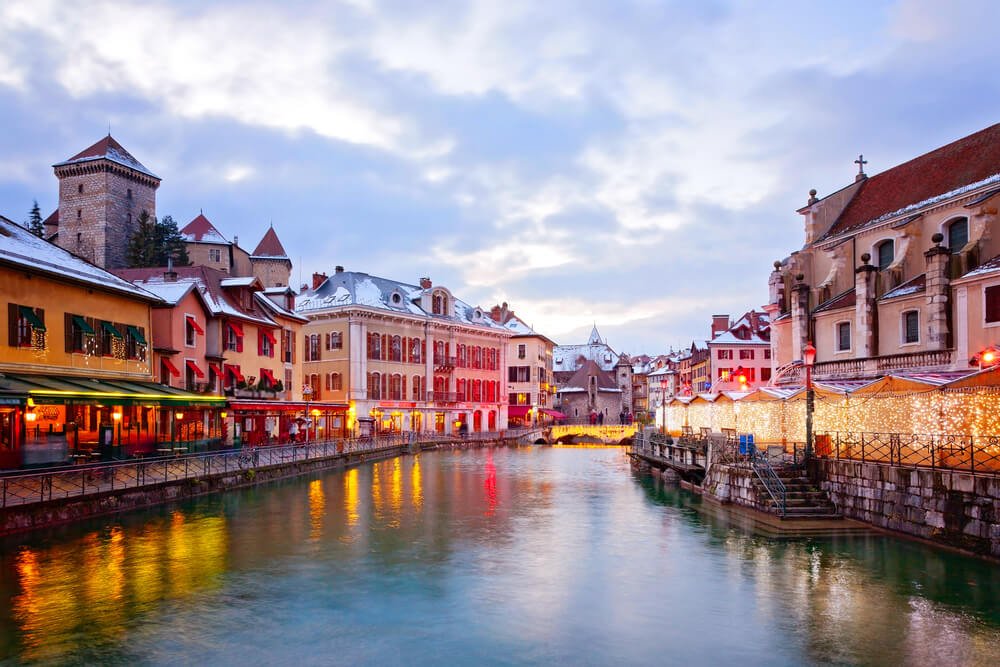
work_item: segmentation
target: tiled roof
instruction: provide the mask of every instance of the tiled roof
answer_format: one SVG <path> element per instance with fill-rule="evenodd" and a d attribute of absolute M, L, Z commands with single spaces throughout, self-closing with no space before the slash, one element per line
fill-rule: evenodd
<path fill-rule="evenodd" d="M 1000 270 L 1000 255 L 999 255 L 981 264 L 976 268 L 963 275 L 962 278 L 974 277 L 991 273 Z"/>
<path fill-rule="evenodd" d="M 41 273 L 77 283 L 83 283 L 93 288 L 123 293 L 148 301 L 159 302 L 159 298 L 153 294 L 132 284 L 30 232 L 23 227 L 5 218 L 0 215 L 0 262 L 16 266 L 20 269 Z"/>
<path fill-rule="evenodd" d="M 587 359 L 563 385 L 558 391 L 585 391 L 589 385 L 589 377 L 596 377 L 596 389 L 599 391 L 620 391 L 614 378 L 611 373 L 602 369 L 594 361 Z"/>
<path fill-rule="evenodd" d="M 229 242 L 201 212 L 200 214 L 184 227 L 180 232 L 188 242 L 198 242 L 222 244 L 228 244 Z"/>
<path fill-rule="evenodd" d="M 133 169 L 158 180 L 160 179 L 145 167 L 109 134 L 94 144 L 65 161 L 52 165 L 58 167 L 102 159 L 106 159 L 126 167 Z"/>
<path fill-rule="evenodd" d="M 866 179 L 825 237 L 831 237 L 853 228 L 859 227 L 884 216 L 974 183 L 983 182 L 1000 173 L 1000 124 L 996 124 Z"/>
<path fill-rule="evenodd" d="M 758 344 L 769 344 L 770 337 L 770 324 L 769 315 L 765 312 L 751 310 L 747 312 L 742 316 L 725 331 L 721 332 L 708 342 L 708 346 L 723 344 L 727 345 Z"/>
<path fill-rule="evenodd" d="M 260 242 L 250 255 L 257 257 L 268 257 L 288 259 L 287 254 L 272 226 L 269 228 Z"/>
<path fill-rule="evenodd" d="M 926 274 L 921 274 L 905 282 L 883 294 L 880 300 L 886 300 L 898 297 L 909 296 L 925 291 Z"/>
<path fill-rule="evenodd" d="M 165 280 L 163 267 L 121 269 L 114 271 L 117 275 L 142 287 L 148 286 L 152 289 L 158 289 L 158 285 L 174 283 L 193 282 L 199 289 L 202 297 L 214 317 L 229 317 L 275 328 L 279 326 L 265 309 L 256 307 L 252 309 L 244 308 L 236 297 L 223 286 L 223 282 L 231 277 L 226 273 L 204 266 L 173 267 L 177 276 L 176 281 Z"/>
<path fill-rule="evenodd" d="M 856 295 L 855 288 L 852 288 L 818 305 L 813 312 L 816 313 L 834 310 L 844 308 L 856 306 Z"/>
<path fill-rule="evenodd" d="M 328 277 L 315 289 L 307 289 L 296 299 L 296 313 L 306 315 L 310 312 L 357 306 L 392 312 L 437 319 L 487 328 L 499 332 L 506 332 L 505 328 L 491 318 L 489 312 L 452 297 L 453 303 L 452 313 L 444 315 L 433 314 L 421 308 L 421 298 L 426 291 L 421 287 L 359 272 L 347 271 L 338 271 Z"/>

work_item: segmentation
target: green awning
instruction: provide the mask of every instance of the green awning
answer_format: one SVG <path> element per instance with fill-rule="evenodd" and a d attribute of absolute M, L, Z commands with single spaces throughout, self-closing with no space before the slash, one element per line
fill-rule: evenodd
<path fill-rule="evenodd" d="M 29 397 L 39 404 L 66 404 L 141 405 L 212 407 L 224 407 L 227 400 L 224 396 L 191 393 L 180 389 L 144 380 L 106 379 L 79 376 L 20 374 L 4 373 L 0 386 L 0 395 Z"/>
<path fill-rule="evenodd" d="M 41 331 L 46 331 L 46 327 L 42 321 L 30 306 L 21 305 L 19 308 L 20 315 L 28 321 L 32 328 Z"/>
<path fill-rule="evenodd" d="M 124 337 L 110 322 L 106 321 L 101 321 L 102 329 L 107 333 L 114 337 L 119 339 L 123 339 Z"/>
<path fill-rule="evenodd" d="M 94 335 L 95 331 L 83 317 L 78 315 L 73 315 L 72 318 L 73 323 L 85 334 Z"/>
<path fill-rule="evenodd" d="M 132 338 L 138 343 L 143 345 L 147 345 L 147 342 L 141 331 L 136 326 L 132 325 L 127 325 L 127 329 Z"/>

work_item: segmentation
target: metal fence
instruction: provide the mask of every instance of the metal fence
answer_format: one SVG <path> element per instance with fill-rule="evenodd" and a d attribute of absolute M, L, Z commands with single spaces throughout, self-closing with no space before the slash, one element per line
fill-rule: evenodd
<path fill-rule="evenodd" d="M 394 435 L 369 439 L 329 440 L 305 444 L 266 446 L 172 456 L 156 457 L 104 464 L 90 464 L 48 469 L 41 471 L 8 473 L 0 477 L 0 507 L 9 507 L 61 499 L 80 497 L 186 479 L 200 478 L 242 470 L 257 469 L 299 461 L 306 461 L 356 453 L 375 454 L 398 450 L 408 442 L 407 436 Z"/>
<path fill-rule="evenodd" d="M 947 434 L 934 435 L 899 433 L 864 433 L 835 432 L 816 435 L 815 455 L 821 458 L 879 463 L 907 467 L 919 467 L 993 474 L 1000 474 L 1000 436 L 982 436 Z"/>

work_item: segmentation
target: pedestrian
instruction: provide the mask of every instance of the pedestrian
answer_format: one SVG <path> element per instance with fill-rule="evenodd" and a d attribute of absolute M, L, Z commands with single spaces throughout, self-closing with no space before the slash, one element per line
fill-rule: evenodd
<path fill-rule="evenodd" d="M 631 411 L 627 413 L 627 424 L 632 424 L 633 422 L 634 417 L 632 412 Z"/>
<path fill-rule="evenodd" d="M 604 413 L 602 412 L 598 414 L 598 423 L 599 425 L 603 425 L 604 421 Z"/>
<path fill-rule="evenodd" d="M 289 441 L 293 443 L 297 441 L 298 431 L 298 425 L 296 420 L 292 420 L 289 427 L 288 433 Z"/>

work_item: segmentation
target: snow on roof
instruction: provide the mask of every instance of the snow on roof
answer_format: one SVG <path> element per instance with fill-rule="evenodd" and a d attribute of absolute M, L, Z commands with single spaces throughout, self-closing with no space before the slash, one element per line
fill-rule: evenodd
<path fill-rule="evenodd" d="M 581 367 L 580 358 L 597 363 L 602 370 L 612 370 L 618 362 L 619 356 L 605 342 L 595 344 L 555 346 L 553 350 L 553 359 L 554 369 L 559 372 L 574 371 Z"/>
<path fill-rule="evenodd" d="M 288 310 L 268 297 L 262 292 L 258 292 L 254 295 L 257 301 L 273 314 L 276 314 L 283 317 L 296 320 L 306 323 L 309 319 Z"/>
<path fill-rule="evenodd" d="M 257 280 L 257 278 L 253 276 L 249 276 L 245 277 L 238 277 L 228 278 L 220 280 L 220 285 L 225 288 L 238 287 L 248 287 L 253 285 Z"/>
<path fill-rule="evenodd" d="M 229 244 L 229 242 L 214 226 L 201 212 L 200 214 L 179 231 L 187 242 L 195 242 L 219 244 Z"/>
<path fill-rule="evenodd" d="M 34 235 L 26 229 L 0 215 L 0 261 L 38 272 L 107 290 L 123 293 L 150 301 L 159 301 L 159 297 L 43 239 Z"/>
<path fill-rule="evenodd" d="M 453 297 L 454 305 L 451 315 L 439 315 L 423 310 L 421 303 L 425 290 L 417 286 L 360 272 L 340 271 L 331 274 L 317 289 L 307 289 L 297 298 L 296 312 L 300 314 L 334 308 L 357 306 L 430 318 L 443 319 L 486 328 L 500 332 L 508 330 L 491 319 L 484 310 Z"/>
<path fill-rule="evenodd" d="M 104 159 L 111 161 L 144 174 L 158 180 L 161 180 L 137 160 L 109 134 L 91 146 L 65 161 L 52 165 L 57 167 Z"/>
<path fill-rule="evenodd" d="M 707 343 L 711 345 L 769 345 L 769 335 L 770 321 L 767 313 L 760 311 L 748 311 L 725 331 L 720 333 Z"/>
<path fill-rule="evenodd" d="M 921 274 L 903 283 L 884 294 L 879 300 L 885 300 L 898 297 L 914 295 L 925 291 L 926 274 Z"/>
<path fill-rule="evenodd" d="M 174 282 L 152 283 L 144 283 L 143 288 L 158 296 L 169 304 L 176 305 L 190 291 L 196 287 L 197 282 L 191 279 Z"/>
<path fill-rule="evenodd" d="M 992 273 L 1000 270 L 1000 255 L 998 255 L 965 274 L 960 278 L 970 278 Z"/>
<path fill-rule="evenodd" d="M 251 256 L 261 258 L 275 258 L 288 259 L 287 254 L 280 241 L 272 225 L 257 246 L 251 254 Z"/>

